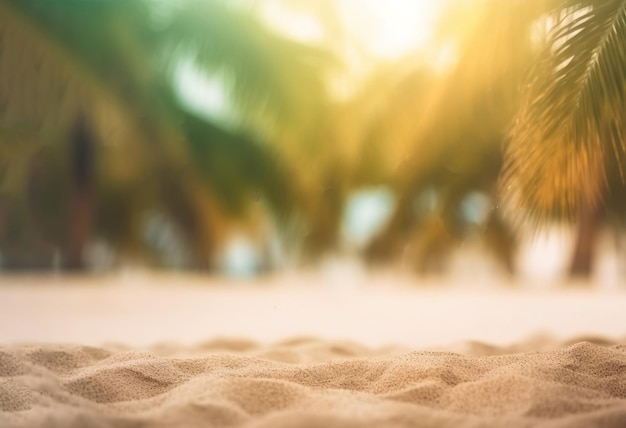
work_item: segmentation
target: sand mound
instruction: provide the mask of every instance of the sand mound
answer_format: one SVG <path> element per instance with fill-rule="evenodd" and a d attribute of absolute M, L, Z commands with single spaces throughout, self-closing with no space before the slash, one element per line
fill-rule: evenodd
<path fill-rule="evenodd" d="M 304 427 L 428 427 L 539 426 L 556 427 L 626 427 L 626 345 L 605 341 L 581 342 L 540 352 L 506 353 L 506 349 L 477 344 L 467 345 L 464 353 L 442 352 L 411 352 L 398 348 L 371 350 L 355 344 L 306 339 L 297 339 L 269 346 L 262 346 L 244 340 L 219 340 L 188 348 L 164 344 L 144 352 L 118 347 L 103 348 L 53 345 L 0 347 L 0 426 L 5 427 Z"/>

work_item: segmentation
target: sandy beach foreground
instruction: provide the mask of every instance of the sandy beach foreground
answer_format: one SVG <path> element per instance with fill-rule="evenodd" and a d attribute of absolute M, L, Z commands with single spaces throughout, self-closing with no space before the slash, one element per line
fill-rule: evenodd
<path fill-rule="evenodd" d="M 626 427 L 626 295 L 623 291 L 475 289 L 425 286 L 378 279 L 352 286 L 315 280 L 295 282 L 289 280 L 251 285 L 153 277 L 132 279 L 5 278 L 0 290 L 0 427 L 331 427 Z"/>
<path fill-rule="evenodd" d="M 484 346 L 475 343 L 462 353 L 442 352 L 405 352 L 395 348 L 372 350 L 353 344 L 300 338 L 266 347 L 245 341 L 217 341 L 186 349 L 167 347 L 146 351 L 63 345 L 3 346 L 0 350 L 0 426 L 6 427 L 409 427 L 626 427 L 626 345 L 601 341 L 554 345 L 554 349 L 540 352 Z"/>

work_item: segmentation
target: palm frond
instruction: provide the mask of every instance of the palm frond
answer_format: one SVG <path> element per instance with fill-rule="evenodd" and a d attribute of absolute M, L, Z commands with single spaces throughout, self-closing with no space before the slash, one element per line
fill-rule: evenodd
<path fill-rule="evenodd" d="M 112 91 L 112 86 L 95 72 L 95 67 L 91 67 L 58 36 L 59 29 L 69 26 L 59 24 L 57 28 L 41 24 L 37 13 L 28 9 L 29 5 L 43 4 L 39 2 L 4 0 L 0 5 L 0 138 L 10 138 L 11 130 L 27 130 L 40 144 L 57 140 L 65 136 L 77 116 L 89 110 L 89 116 L 101 138 L 114 144 L 128 136 L 132 131 L 131 118 L 133 114 L 120 95 L 121 91 Z"/>
<path fill-rule="evenodd" d="M 179 113 L 183 123 L 182 127 L 194 169 L 198 171 L 198 180 L 211 188 L 226 210 L 233 214 L 237 214 L 243 210 L 248 201 L 264 198 L 276 212 L 283 214 L 292 208 L 294 193 L 289 176 L 277 150 L 261 143 L 246 135 L 234 133 L 208 121 L 195 116 L 180 109 Z"/>
<path fill-rule="evenodd" d="M 30 146 L 18 131 L 24 127 L 33 134 L 35 150 L 45 141 L 62 143 L 77 117 L 86 114 L 98 140 L 107 143 L 98 154 L 98 171 L 103 193 L 96 226 L 99 234 L 121 248 L 140 247 L 139 214 L 147 209 L 162 209 L 182 228 L 195 253 L 209 257 L 217 235 L 226 233 L 225 218 L 234 213 L 245 215 L 258 205 L 250 202 L 263 196 L 277 215 L 292 211 L 297 193 L 282 156 L 272 147 L 257 143 L 259 132 L 251 139 L 243 133 L 230 132 L 186 112 L 173 93 L 171 78 L 165 64 L 192 56 L 205 72 L 223 71 L 232 81 L 232 94 L 238 107 L 249 121 L 271 121 L 274 125 L 284 120 L 284 131 L 294 139 L 302 137 L 301 121 L 318 122 L 317 111 L 326 101 L 323 69 L 328 59 L 321 51 L 298 44 L 272 33 L 253 18 L 218 1 L 180 1 L 166 14 L 168 21 L 164 24 L 150 14 L 143 0 L 128 0 L 43 2 L 36 0 L 0 0 L 0 177 L 8 188 L 26 180 L 28 156 L 21 154 Z M 68 144 L 50 144 L 48 148 L 60 155 Z M 108 204 L 113 204 L 116 217 L 111 225 L 103 220 L 112 218 Z M 54 165 L 52 173 L 57 174 L 62 170 Z M 173 192 L 179 199 L 167 199 Z M 127 232 L 133 228 L 134 238 Z"/>
<path fill-rule="evenodd" d="M 407 179 L 408 187 L 413 188 L 424 176 L 442 168 L 456 158 L 463 162 L 468 155 L 481 158 L 485 152 L 499 151 L 504 130 L 515 112 L 519 97 L 518 90 L 534 51 L 532 40 L 533 23 L 544 14 L 553 0 L 512 0 L 504 2 L 497 0 L 487 0 L 479 3 L 473 13 L 478 15 L 465 24 L 468 28 L 458 29 L 450 34 L 443 30 L 441 43 L 456 46 L 456 60 L 448 72 L 442 75 L 428 99 L 424 100 L 423 114 L 413 118 L 412 134 L 405 137 L 411 140 L 411 148 L 402 172 Z"/>
<path fill-rule="evenodd" d="M 245 122 L 267 128 L 285 127 L 295 123 L 299 125 L 312 117 L 311 112 L 319 112 L 328 98 L 325 80 L 327 68 L 335 65 L 335 61 L 330 54 L 320 49 L 291 40 L 274 33 L 254 17 L 242 9 L 222 1 L 206 1 L 188 0 L 170 11 L 168 23 L 163 31 L 164 38 L 174 52 L 192 58 L 197 66 L 209 76 L 219 73 L 227 78 L 225 82 L 230 94 Z"/>
<path fill-rule="evenodd" d="M 421 219 L 414 207 L 415 196 L 425 191 L 435 190 L 441 198 L 449 199 L 441 208 L 447 227 L 453 231 L 463 199 L 473 192 L 493 194 L 502 163 L 502 145 L 505 140 L 505 131 L 516 110 L 519 99 L 519 88 L 536 49 L 533 39 L 533 29 L 537 21 L 549 10 L 556 0 L 486 0 L 473 3 L 457 15 L 445 16 L 437 35 L 441 43 L 456 46 L 456 58 L 450 69 L 442 76 L 422 108 L 423 114 L 413 118 L 412 135 L 407 135 L 411 148 L 399 170 L 401 178 L 398 201 L 394 214 L 382 234 L 375 238 L 368 252 L 373 259 L 385 259 L 388 254 L 400 248 Z M 510 236 L 503 236 L 504 240 L 514 245 Z"/>
<path fill-rule="evenodd" d="M 623 162 L 626 158 L 626 125 L 624 118 L 626 107 L 626 0 L 566 0 L 551 14 L 549 22 L 552 26 L 545 48 L 530 72 L 519 112 L 510 133 L 510 142 L 506 155 L 506 167 L 501 186 L 502 195 L 519 220 L 544 221 L 551 218 L 574 219 L 583 205 L 601 203 L 607 184 L 607 159 L 617 159 L 618 171 L 624 177 Z"/>

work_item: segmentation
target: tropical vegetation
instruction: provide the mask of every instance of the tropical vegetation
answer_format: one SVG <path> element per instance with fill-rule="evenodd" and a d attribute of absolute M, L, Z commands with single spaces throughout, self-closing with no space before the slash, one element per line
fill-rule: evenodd
<path fill-rule="evenodd" d="M 576 220 L 578 224 L 578 239 L 571 268 L 571 274 L 589 276 L 592 266 L 593 251 L 600 225 L 609 219 L 614 226 L 623 225 L 625 186 L 625 148 L 624 141 L 626 97 L 626 2 L 611 0 L 576 1 L 564 0 L 549 11 L 544 21 L 549 27 L 541 51 L 533 65 L 523 90 L 522 103 L 510 132 L 511 140 L 506 152 L 506 169 L 502 184 L 502 191 L 511 212 L 523 221 L 537 223 L 552 219 Z"/>
<path fill-rule="evenodd" d="M 182 1 L 175 5 L 145 1 L 75 1 L 51 2 L 7 0 L 0 3 L 1 62 L 0 116 L 3 157 L 3 225 L 0 237 L 4 266 L 48 266 L 55 257 L 66 267 L 84 268 L 87 244 L 100 238 L 128 256 L 150 257 L 140 225 L 151 210 L 162 213 L 173 223 L 189 254 L 188 267 L 208 267 L 230 217 L 248 212 L 260 200 L 272 211 L 283 214 L 293 209 L 297 189 L 271 140 L 290 123 L 291 132 L 309 122 L 307 111 L 317 109 L 324 98 L 323 69 L 330 60 L 320 52 L 271 33 L 245 11 L 224 2 Z M 186 59 L 207 76 L 226 75 L 229 95 L 237 110 L 230 128 L 190 111 L 175 91 L 176 65 Z"/>
<path fill-rule="evenodd" d="M 136 260 L 158 266 L 211 269 L 233 230 L 243 228 L 263 242 L 266 268 L 272 264 L 268 242 L 277 237 L 285 250 L 308 262 L 341 248 L 341 221 L 349 194 L 362 187 L 384 185 L 395 194 L 395 210 L 381 233 L 365 247 L 364 256 L 372 262 L 404 262 L 420 273 L 444 272 L 453 251 L 468 243 L 480 245 L 494 256 L 504 272 L 515 273 L 517 247 L 526 232 L 554 222 L 575 222 L 577 237 L 570 274 L 590 276 L 595 244 L 602 226 L 623 226 L 626 190 L 624 119 L 626 103 L 626 0 L 451 0 L 439 23 L 434 50 L 451 54 L 443 67 L 416 54 L 376 66 L 345 95 L 338 95 L 332 85 L 350 77 L 341 61 L 359 50 L 344 40 L 331 2 L 282 2 L 317 18 L 325 33 L 318 43 L 301 42 L 270 29 L 262 19 L 258 2 L 126 0 L 67 0 L 50 3 L 36 0 L 4 0 L 0 2 L 0 249 L 3 267 L 57 266 L 84 269 L 88 263 L 86 254 L 100 243 L 114 251 L 117 260 Z M 220 89 L 218 113 L 195 108 L 181 93 L 181 70 L 185 67 Z"/>

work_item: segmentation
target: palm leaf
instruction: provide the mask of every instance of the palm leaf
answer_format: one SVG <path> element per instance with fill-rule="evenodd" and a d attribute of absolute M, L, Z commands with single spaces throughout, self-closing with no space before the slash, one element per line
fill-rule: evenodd
<path fill-rule="evenodd" d="M 217 125 L 196 116 L 181 109 L 179 113 L 181 118 L 182 127 L 193 167 L 197 172 L 197 180 L 211 187 L 226 210 L 235 215 L 245 210 L 246 202 L 263 197 L 277 213 L 284 214 L 293 208 L 293 191 L 290 178 L 278 151 L 259 142 L 248 136 L 223 129 Z"/>
<path fill-rule="evenodd" d="M 546 46 L 532 70 L 524 90 L 522 104 L 510 134 L 511 138 L 506 155 L 506 168 L 502 183 L 502 193 L 509 207 L 520 220 L 543 221 L 553 217 L 571 219 L 576 217 L 582 206 L 599 204 L 603 198 L 610 175 L 616 173 L 624 175 L 623 164 L 626 155 L 624 115 L 626 104 L 626 0 L 565 0 L 551 15 L 553 26 L 549 33 Z M 610 171 L 609 164 L 616 165 L 616 171 Z"/>
<path fill-rule="evenodd" d="M 29 5 L 44 4 L 41 2 L 4 0 L 0 5 L 0 138 L 6 139 L 16 132 L 29 132 L 31 140 L 35 139 L 39 145 L 65 138 L 76 117 L 89 111 L 88 115 L 100 139 L 114 144 L 126 140 L 134 131 L 132 121 L 135 115 L 121 96 L 122 90 L 114 91 L 114 86 L 95 72 L 96 67 L 92 67 L 59 36 L 57 27 L 43 25 L 39 18 L 42 14 L 28 9 Z M 67 23 L 58 27 L 72 27 Z M 58 2 L 44 2 L 49 4 Z"/>
<path fill-rule="evenodd" d="M 327 95 L 325 80 L 327 68 L 335 65 L 334 59 L 325 51 L 286 38 L 272 32 L 247 11 L 222 1 L 209 1 L 187 0 L 170 9 L 163 33 L 163 39 L 174 53 L 194 60 L 195 64 L 209 76 L 220 75 L 225 78 L 224 83 L 242 118 L 243 123 L 254 130 L 276 135 L 281 128 L 297 128 L 308 122 L 325 106 Z"/>
<path fill-rule="evenodd" d="M 552 0 L 484 0 L 468 11 L 476 15 L 471 19 L 466 16 L 457 20 L 458 16 L 447 16 L 438 35 L 448 44 L 451 39 L 458 51 L 456 62 L 441 78 L 422 108 L 422 116 L 413 118 L 412 134 L 402 136 L 409 139 L 410 147 L 405 160 L 399 169 L 401 179 L 398 202 L 395 212 L 383 233 L 372 243 L 371 252 L 374 258 L 388 254 L 392 248 L 399 248 L 419 219 L 413 207 L 416 195 L 425 190 L 434 188 L 441 195 L 450 199 L 445 205 L 443 214 L 451 231 L 454 227 L 454 222 L 464 196 L 476 191 L 490 194 L 494 192 L 502 160 L 501 148 L 505 138 L 505 130 L 515 112 L 519 98 L 518 91 L 534 52 L 532 34 L 534 23 L 548 10 Z"/>
<path fill-rule="evenodd" d="M 142 2 L 126 0 L 45 2 L 22 0 L 2 0 L 0 4 L 0 157 L 0 173 L 6 188 L 20 195 L 28 176 L 27 157 L 45 142 L 62 143 L 76 118 L 86 113 L 100 141 L 107 143 L 99 159 L 100 178 L 113 189 L 109 193 L 119 200 L 132 199 L 123 215 L 128 215 L 128 224 L 106 225 L 98 231 L 120 246 L 136 246 L 135 242 L 122 243 L 120 239 L 129 241 L 138 240 L 124 233 L 136 223 L 139 211 L 161 206 L 166 212 L 173 208 L 164 195 L 172 185 L 183 200 L 184 213 L 172 212 L 173 219 L 184 227 L 186 216 L 194 217 L 193 225 L 200 231 L 196 236 L 188 229 L 185 234 L 197 251 L 210 250 L 212 231 L 223 229 L 223 207 L 243 210 L 244 199 L 250 200 L 253 193 L 265 193 L 271 205 L 279 212 L 289 209 L 290 203 L 285 176 L 280 174 L 279 161 L 263 147 L 239 135 L 232 135 L 185 113 L 172 94 L 169 78 L 159 62 L 168 58 L 169 53 L 162 47 L 163 37 L 177 37 L 153 28 Z M 236 58 L 239 52 L 224 52 L 213 61 L 229 63 L 228 54 Z M 221 40 L 231 37 L 227 34 L 212 34 Z M 50 144 L 61 152 L 66 144 Z M 260 79 L 253 84 L 264 86 Z M 32 139 L 35 144 L 24 144 Z"/>

